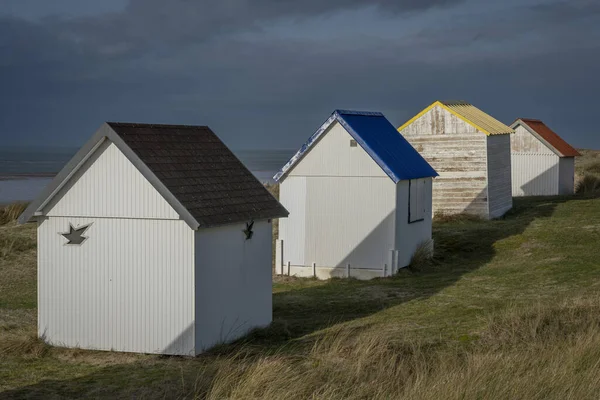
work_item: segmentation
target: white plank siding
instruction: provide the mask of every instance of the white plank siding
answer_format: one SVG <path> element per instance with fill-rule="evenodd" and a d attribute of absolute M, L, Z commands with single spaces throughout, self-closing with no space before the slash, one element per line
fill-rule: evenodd
<path fill-rule="evenodd" d="M 164 219 L 179 219 L 179 215 L 113 143 L 105 141 L 54 198 L 52 202 L 45 207 L 46 215 L 51 216 L 70 216 L 147 218 Z"/>
<path fill-rule="evenodd" d="M 432 235 L 432 202 L 431 198 L 432 188 L 432 177 L 415 180 L 424 182 L 425 196 L 425 208 L 424 219 L 420 221 L 409 223 L 408 213 L 409 181 L 402 181 L 397 184 L 397 204 L 395 216 L 395 223 L 396 239 L 395 247 L 398 251 L 397 267 L 401 268 L 409 265 L 413 254 L 422 243 L 431 239 Z"/>
<path fill-rule="evenodd" d="M 512 180 L 512 192 L 514 197 L 525 196 L 554 195 L 559 195 L 559 187 L 560 171 L 559 164 L 560 158 L 548 146 L 533 135 L 525 128 L 521 124 L 515 128 L 515 133 L 511 138 Z"/>
<path fill-rule="evenodd" d="M 338 122 L 335 122 L 323 135 L 319 141 L 290 172 L 288 176 L 340 176 L 363 177 L 382 177 L 389 178 L 386 174 L 360 146 L 350 147 L 350 142 L 352 138 Z"/>
<path fill-rule="evenodd" d="M 306 240 L 305 260 L 309 265 L 315 262 L 320 266 L 344 268 L 348 263 L 357 268 L 383 269 L 383 265 L 389 262 L 389 251 L 394 248 L 395 192 L 395 184 L 388 178 L 339 177 L 339 178 L 313 177 L 307 179 L 306 232 Z"/>
<path fill-rule="evenodd" d="M 487 137 L 488 187 L 489 218 L 495 218 L 500 217 L 512 208 L 511 164 L 510 143 L 510 135 L 491 135 Z"/>
<path fill-rule="evenodd" d="M 527 196 L 556 195 L 559 193 L 559 157 L 554 154 L 524 153 L 512 153 L 512 192 L 514 197 Z"/>
<path fill-rule="evenodd" d="M 283 264 L 287 274 L 287 262 L 291 264 L 290 275 L 313 276 L 315 272 L 318 278 L 345 277 L 347 264 L 351 265 L 351 275 L 360 279 L 368 279 L 382 276 L 385 263 L 391 269 L 391 251 L 394 247 L 395 229 L 396 185 L 368 154 L 359 146 L 350 147 L 351 135 L 336 121 L 320 140 L 290 172 L 281 184 L 280 191 L 281 202 L 290 212 L 290 218 L 280 220 L 280 237 L 283 241 Z M 316 272 L 311 266 L 316 263 Z M 408 207 L 408 202 L 403 206 Z"/>
<path fill-rule="evenodd" d="M 38 224 L 38 333 L 53 345 L 94 349 L 167 354 L 194 354 L 194 233 L 184 221 L 168 220 L 51 217 Z M 90 237 L 81 245 L 65 245 L 66 239 L 58 233 L 68 231 L 70 223 L 76 226 L 92 224 L 83 236 Z"/>
<path fill-rule="evenodd" d="M 574 193 L 574 186 L 575 164 L 575 157 L 564 157 L 560 158 L 559 165 L 559 194 L 564 195 L 569 195 Z"/>
<path fill-rule="evenodd" d="M 289 213 L 288 218 L 279 219 L 279 239 L 284 239 L 283 252 L 283 259 L 286 266 L 288 261 L 292 265 L 308 265 L 309 261 L 305 261 L 306 245 L 306 202 L 307 194 L 306 190 L 307 184 L 307 178 L 298 176 L 288 176 L 280 186 L 280 201 L 285 206 Z M 281 266 L 276 263 L 276 270 L 279 270 Z"/>
<path fill-rule="evenodd" d="M 208 229 L 200 229 L 195 235 L 196 271 L 196 298 L 195 302 L 196 326 L 196 353 L 218 344 L 232 341 L 246 334 L 249 330 L 268 325 L 272 319 L 272 225 L 266 221 L 256 221 L 253 228 L 254 235 L 247 241 L 244 232 L 246 224 L 236 224 Z"/>

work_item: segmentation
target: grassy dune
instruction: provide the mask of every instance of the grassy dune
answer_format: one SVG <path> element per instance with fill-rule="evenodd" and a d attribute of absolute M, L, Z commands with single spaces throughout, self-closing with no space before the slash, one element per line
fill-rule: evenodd
<path fill-rule="evenodd" d="M 569 197 L 517 199 L 514 209 L 503 219 L 494 221 L 458 218 L 434 223 L 436 254 L 431 262 L 421 262 L 418 268 L 404 269 L 394 278 L 368 281 L 344 280 L 319 281 L 308 279 L 274 278 L 274 324 L 240 342 L 218 348 L 195 358 L 113 353 L 49 347 L 36 338 L 36 254 L 34 225 L 18 226 L 7 218 L 0 226 L 0 398 L 175 398 L 238 399 L 269 398 L 290 400 L 312 398 L 343 399 L 471 399 L 494 398 L 559 399 L 596 399 L 600 389 L 600 198 L 584 195 Z"/>

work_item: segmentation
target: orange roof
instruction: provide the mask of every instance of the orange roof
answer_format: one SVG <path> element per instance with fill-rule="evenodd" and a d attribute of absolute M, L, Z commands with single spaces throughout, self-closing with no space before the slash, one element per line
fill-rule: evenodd
<path fill-rule="evenodd" d="M 581 154 L 574 148 L 565 141 L 540 120 L 536 119 L 520 118 L 511 126 L 515 127 L 520 121 L 536 133 L 546 142 L 556 150 L 563 157 L 571 157 L 580 156 Z"/>

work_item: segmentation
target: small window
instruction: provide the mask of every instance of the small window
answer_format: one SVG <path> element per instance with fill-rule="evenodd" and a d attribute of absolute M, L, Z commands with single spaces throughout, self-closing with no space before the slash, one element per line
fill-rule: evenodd
<path fill-rule="evenodd" d="M 350 142 L 350 147 L 357 147 L 357 143 L 356 140 L 351 139 Z"/>
<path fill-rule="evenodd" d="M 409 223 L 421 221 L 425 219 L 426 207 L 426 192 L 425 179 L 414 179 L 409 181 Z"/>

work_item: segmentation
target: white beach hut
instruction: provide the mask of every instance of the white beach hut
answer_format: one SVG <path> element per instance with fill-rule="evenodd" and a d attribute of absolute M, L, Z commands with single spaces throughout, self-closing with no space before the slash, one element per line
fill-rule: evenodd
<path fill-rule="evenodd" d="M 420 244 L 431 245 L 432 224 L 431 217 L 431 193 L 432 177 L 438 175 L 398 132 L 381 113 L 338 110 L 317 130 L 275 177 L 280 183 L 280 201 L 290 212 L 290 217 L 280 221 L 276 260 L 276 270 L 280 273 L 299 276 L 313 276 L 321 278 L 352 276 L 361 279 L 388 276 L 410 263 L 411 257 Z"/>
<path fill-rule="evenodd" d="M 516 132 L 511 138 L 512 176 L 512 196 L 557 195 L 574 194 L 575 157 L 580 156 L 579 152 L 565 141 L 540 120 L 534 119 L 521 118 L 516 120 L 511 126 Z"/>
<path fill-rule="evenodd" d="M 286 216 L 287 212 L 208 127 L 105 123 L 20 217 L 20 222 L 37 221 L 38 227 L 38 335 L 52 345 L 93 349 L 186 355 L 195 355 L 216 344 L 236 339 L 254 328 L 268 325 L 272 318 L 272 238 L 271 219 Z"/>

